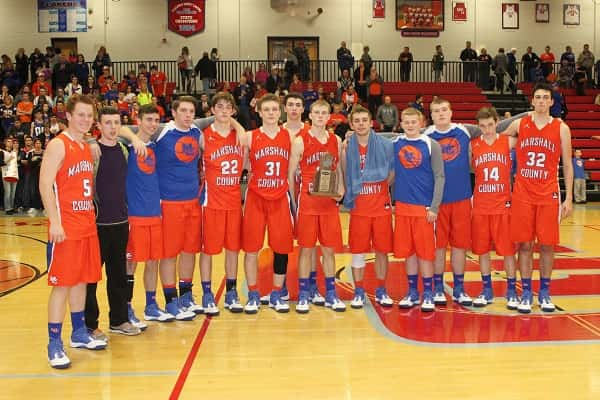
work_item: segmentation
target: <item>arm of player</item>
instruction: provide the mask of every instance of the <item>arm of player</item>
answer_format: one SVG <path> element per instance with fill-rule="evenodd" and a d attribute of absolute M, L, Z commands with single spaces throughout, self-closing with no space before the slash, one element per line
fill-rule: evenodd
<path fill-rule="evenodd" d="M 346 157 L 347 155 L 347 148 L 346 143 L 344 140 L 341 147 L 340 166 L 342 177 L 342 183 L 344 187 L 344 191 L 346 190 L 346 186 L 347 184 L 346 179 L 347 161 Z"/>
<path fill-rule="evenodd" d="M 48 144 L 44 154 L 40 170 L 39 187 L 41 198 L 49 220 L 49 241 L 53 243 L 59 243 L 66 239 L 66 235 L 62 226 L 56 202 L 56 196 L 53 189 L 57 173 L 65 157 L 65 150 L 63 142 L 59 140 L 51 140 Z"/>
<path fill-rule="evenodd" d="M 521 118 L 527 116 L 530 112 L 524 112 L 498 122 L 496 129 L 497 133 L 505 134 L 505 131 L 516 121 L 520 121 Z M 474 124 L 463 124 L 469 133 L 472 140 L 482 135 L 483 133 L 479 127 Z M 518 123 L 517 126 L 518 129 Z"/>
<path fill-rule="evenodd" d="M 118 133 L 118 136 L 127 140 L 131 145 L 134 149 L 136 155 L 145 158 L 147 155 L 147 148 L 144 142 L 135 134 L 132 131 L 128 126 L 121 126 L 121 127 Z"/>
<path fill-rule="evenodd" d="M 214 122 L 215 118 L 216 117 L 212 116 L 206 118 L 194 119 L 193 124 L 194 125 L 201 130 L 203 130 Z"/>
<path fill-rule="evenodd" d="M 295 193 L 296 189 L 295 184 L 295 175 L 299 165 L 300 160 L 302 156 L 304 148 L 304 144 L 301 137 L 296 137 L 292 143 L 291 153 L 290 157 L 288 173 L 288 178 L 289 190 L 292 204 L 294 209 L 296 209 L 296 203 L 295 205 L 296 198 Z"/>
<path fill-rule="evenodd" d="M 335 197 L 336 201 L 341 201 L 344 196 L 345 192 L 344 174 L 343 173 L 342 168 L 337 168 L 336 172 L 337 176 L 338 184 L 338 192 L 339 196 Z M 341 161 L 342 151 L 342 142 L 340 137 L 336 136 L 337 141 L 338 145 L 338 159 L 340 159 Z"/>
<path fill-rule="evenodd" d="M 565 199 L 562 204 L 561 211 L 561 220 L 569 216 L 572 211 L 573 187 L 574 172 L 571 157 L 572 153 L 571 136 L 570 128 L 565 123 L 561 123 L 560 129 L 561 143 L 561 152 L 563 171 L 564 183 L 566 192 Z"/>
<path fill-rule="evenodd" d="M 440 205 L 442 200 L 445 182 L 444 164 L 443 163 L 442 154 L 440 145 L 436 141 L 432 141 L 431 145 L 431 165 L 434 176 L 434 191 L 432 201 L 427 213 L 427 220 L 431 223 L 436 220 Z"/>

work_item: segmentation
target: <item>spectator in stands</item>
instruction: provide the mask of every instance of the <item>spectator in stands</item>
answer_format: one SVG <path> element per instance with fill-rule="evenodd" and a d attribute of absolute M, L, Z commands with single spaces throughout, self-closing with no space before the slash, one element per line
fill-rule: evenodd
<path fill-rule="evenodd" d="M 587 80 L 587 72 L 584 66 L 577 62 L 575 72 L 573 77 L 573 81 L 576 91 L 577 96 L 585 96 L 585 88 Z"/>
<path fill-rule="evenodd" d="M 148 87 L 147 83 L 143 82 L 142 82 L 140 86 L 139 92 L 137 95 L 137 99 L 140 106 L 151 104 L 153 96 Z M 116 99 L 113 92 L 113 97 L 107 100 L 116 100 Z M 118 89 L 117 91 L 117 99 L 118 97 Z M 114 83 L 115 87 L 116 89 L 116 83 L 115 85 Z"/>
<path fill-rule="evenodd" d="M 164 103 L 167 90 L 167 77 L 164 72 L 159 70 L 157 65 L 150 65 L 150 76 L 149 81 L 154 97 L 158 99 L 162 103 Z"/>
<path fill-rule="evenodd" d="M 294 74 L 292 77 L 289 87 L 289 91 L 292 92 L 302 93 L 304 89 L 304 87 L 302 81 L 300 81 L 298 74 Z"/>
<path fill-rule="evenodd" d="M 294 53 L 297 58 L 298 62 L 298 71 L 300 75 L 300 79 L 303 81 L 307 81 L 309 79 L 310 65 L 310 61 L 307 49 L 306 49 L 303 41 L 299 41 L 298 46 L 294 48 Z"/>
<path fill-rule="evenodd" d="M 246 78 L 247 84 L 251 86 L 252 87 L 254 87 L 254 81 L 255 83 L 254 74 L 250 65 L 246 65 L 242 73 L 242 75 Z"/>
<path fill-rule="evenodd" d="M 14 123 L 16 115 L 16 108 L 12 96 L 4 96 L 2 103 L 0 106 L 0 128 L 1 126 L 0 135 L 0 140 L 2 140 L 9 135 L 8 134 Z"/>
<path fill-rule="evenodd" d="M 5 150 L 0 150 L 3 154 L 3 166 L 1 167 L 4 193 L 4 210 L 7 215 L 11 215 L 15 213 L 14 206 L 14 202 L 16 191 L 16 187 L 19 179 L 18 170 L 18 157 L 19 145 L 18 141 L 8 138 L 10 139 L 5 139 Z"/>
<path fill-rule="evenodd" d="M 145 80 L 147 84 L 148 83 L 150 78 L 150 71 L 148 71 L 146 64 L 142 63 L 138 64 L 138 70 L 137 74 L 138 78 L 138 83 L 142 78 L 142 76 Z"/>
<path fill-rule="evenodd" d="M 443 50 L 441 45 L 436 45 L 434 54 L 432 58 L 432 70 L 434 73 L 434 81 L 439 82 L 443 81 L 444 58 Z"/>
<path fill-rule="evenodd" d="M 384 85 L 383 81 L 374 67 L 372 67 L 369 76 L 367 83 L 368 105 L 371 115 L 376 115 L 379 106 L 381 106 L 383 102 Z"/>
<path fill-rule="evenodd" d="M 349 86 L 354 85 L 354 81 L 350 73 L 349 69 L 343 69 L 340 76 L 337 81 L 337 90 L 336 97 L 338 100 L 341 99 L 341 94 L 348 89 Z"/>
<path fill-rule="evenodd" d="M 112 65 L 110 57 L 106 50 L 105 46 L 102 46 L 99 48 L 93 63 L 93 68 L 95 76 L 97 80 L 103 73 L 105 67 L 111 67 Z"/>
<path fill-rule="evenodd" d="M 306 89 L 302 92 L 302 95 L 304 99 L 304 104 L 305 108 L 304 109 L 303 118 L 306 119 L 310 110 L 311 105 L 318 99 L 318 92 L 314 89 L 313 84 L 312 82 L 308 82 L 307 85 Z"/>
<path fill-rule="evenodd" d="M 509 89 L 514 96 L 517 89 L 516 82 L 517 72 L 516 48 L 512 48 L 510 52 L 507 55 L 507 70 L 510 80 L 509 85 Z"/>
<path fill-rule="evenodd" d="M 399 122 L 398 115 L 398 110 L 396 106 L 392 102 L 390 96 L 384 96 L 384 103 L 378 107 L 376 115 L 376 120 L 380 126 L 381 130 L 385 132 L 395 132 Z"/>
<path fill-rule="evenodd" d="M 67 98 L 71 96 L 75 93 L 82 95 L 83 93 L 83 88 L 80 84 L 77 76 L 76 75 L 72 75 L 71 80 L 71 82 L 67 84 L 64 90 L 65 94 L 66 94 Z"/>
<path fill-rule="evenodd" d="M 36 80 L 37 75 L 37 71 L 42 65 L 44 60 L 44 56 L 41 52 L 39 48 L 36 47 L 33 52 L 29 57 L 30 76 L 30 80 L 32 81 Z"/>
<path fill-rule="evenodd" d="M 34 106 L 32 101 L 31 101 L 28 93 L 23 93 L 21 101 L 17 104 L 16 108 L 17 112 L 17 116 L 21 122 L 26 132 L 29 128 L 29 124 L 31 123 L 33 110 Z"/>
<path fill-rule="evenodd" d="M 181 81 L 180 90 L 189 93 L 191 90 L 191 81 L 193 68 L 193 61 L 191 56 L 189 52 L 189 47 L 185 46 L 181 48 L 181 52 L 177 59 L 177 63 Z"/>
<path fill-rule="evenodd" d="M 465 49 L 462 50 L 460 54 L 460 58 L 463 64 L 463 82 L 476 82 L 476 76 L 478 56 L 476 51 L 471 48 L 471 41 L 466 41 Z"/>
<path fill-rule="evenodd" d="M 3 102 L 6 97 L 10 97 L 14 102 L 14 97 L 10 94 L 9 89 L 7 85 L 2 85 L 0 89 L 0 102 Z"/>
<path fill-rule="evenodd" d="M 483 90 L 488 90 L 493 87 L 490 83 L 490 68 L 492 64 L 492 60 L 491 56 L 487 53 L 487 49 L 482 48 L 478 57 L 478 86 Z"/>
<path fill-rule="evenodd" d="M 152 104 L 158 111 L 160 122 L 165 122 L 166 112 L 164 108 L 160 103 L 159 105 L 158 99 L 157 97 L 153 97 L 152 100 Z"/>
<path fill-rule="evenodd" d="M 87 95 L 95 93 L 93 92 L 99 90 L 99 88 L 94 77 L 90 76 L 88 76 L 88 77 L 84 84 L 82 89 L 83 93 Z"/>
<path fill-rule="evenodd" d="M 366 101 L 367 99 L 366 85 L 369 74 L 369 69 L 367 69 L 365 64 L 362 58 L 359 62 L 359 66 L 355 69 L 354 74 L 354 84 L 357 93 L 359 97 L 362 101 Z"/>
<path fill-rule="evenodd" d="M 107 76 L 103 81 L 104 83 L 100 86 L 99 91 L 101 95 L 105 95 L 106 93 L 112 89 L 112 86 L 114 82 L 112 76 Z"/>
<path fill-rule="evenodd" d="M 552 91 L 552 95 L 553 103 L 550 109 L 550 115 L 555 118 L 561 118 L 565 121 L 567 113 L 567 108 L 565 100 L 560 91 L 560 88 L 557 82 L 552 85 L 553 90 Z"/>
<path fill-rule="evenodd" d="M 113 77 L 110 72 L 110 67 L 106 66 L 102 67 L 102 73 L 101 75 L 96 77 L 97 83 L 100 88 L 101 88 L 106 85 L 107 78 L 108 79 L 113 80 Z M 135 75 L 135 71 L 132 71 L 134 76 Z"/>
<path fill-rule="evenodd" d="M 328 130 L 333 130 L 333 133 L 340 137 L 344 141 L 346 133 L 349 129 L 349 126 L 347 118 L 344 114 L 342 104 L 338 103 L 334 103 L 332 106 L 332 112 L 330 116 L 326 126 Z"/>
<path fill-rule="evenodd" d="M 503 94 L 504 88 L 504 80 L 506 73 L 508 69 L 508 58 L 505 52 L 504 48 L 499 48 L 497 54 L 494 58 L 492 65 L 496 78 L 496 90 Z"/>
<path fill-rule="evenodd" d="M 368 45 L 363 47 L 363 52 L 360 59 L 364 64 L 366 70 L 370 72 L 373 63 L 371 55 L 369 53 L 370 49 Z"/>
<path fill-rule="evenodd" d="M 74 69 L 72 65 L 68 61 L 65 55 L 61 53 L 58 58 L 57 62 L 53 69 L 53 78 L 52 82 L 53 90 L 57 90 L 58 87 L 63 88 L 71 81 L 71 77 L 74 73 Z"/>
<path fill-rule="evenodd" d="M 28 82 L 28 78 L 29 58 L 25 53 L 24 48 L 19 48 L 15 57 L 15 66 L 18 77 L 21 85 Z"/>
<path fill-rule="evenodd" d="M 586 183 L 585 164 L 582 158 L 582 151 L 578 149 L 574 149 L 574 156 L 572 159 L 574 174 L 574 200 L 576 204 L 584 204 L 587 202 L 586 195 Z"/>
<path fill-rule="evenodd" d="M 405 46 L 397 59 L 400 63 L 400 78 L 402 82 L 408 82 L 410 79 L 411 67 L 412 69 L 413 56 L 408 46 Z"/>
<path fill-rule="evenodd" d="M 346 42 L 342 41 L 340 44 L 340 48 L 337 49 L 337 58 L 339 70 L 343 72 L 343 70 L 352 70 L 354 63 L 354 58 L 350 50 L 346 46 Z"/>
<path fill-rule="evenodd" d="M 523 75 L 525 80 L 529 82 L 535 82 L 535 69 L 539 64 L 540 60 L 536 53 L 534 53 L 531 46 L 528 46 L 526 53 L 522 56 L 521 60 L 523 67 Z"/>
<path fill-rule="evenodd" d="M 79 83 L 83 84 L 83 83 L 87 82 L 89 75 L 90 77 L 88 64 L 85 61 L 83 54 L 78 54 L 77 57 L 77 61 L 74 65 L 74 73 L 75 75 L 78 79 Z"/>
<path fill-rule="evenodd" d="M 547 79 L 549 75 L 553 72 L 553 66 L 555 62 L 555 57 L 553 53 L 552 54 L 551 49 L 549 45 L 547 45 L 544 52 L 540 57 L 541 65 L 543 73 L 543 77 Z"/>
<path fill-rule="evenodd" d="M 288 49 L 287 57 L 284 61 L 284 74 L 283 78 L 284 82 L 284 86 L 289 87 L 290 84 L 294 75 L 299 74 L 299 68 L 298 59 L 296 55 L 292 49 Z"/>
<path fill-rule="evenodd" d="M 47 91 L 45 87 L 41 87 L 39 91 L 39 95 L 34 97 L 33 102 L 34 107 L 38 107 L 39 104 L 40 106 L 40 102 L 44 102 L 48 104 L 51 107 L 53 107 L 54 103 L 53 99 L 47 93 Z"/>
<path fill-rule="evenodd" d="M 561 60 L 561 65 L 558 72 L 558 81 L 561 88 L 570 88 L 573 86 L 574 66 L 575 64 L 571 65 L 569 61 L 566 58 Z"/>
<path fill-rule="evenodd" d="M 33 141 L 33 148 L 26 153 L 26 161 L 29 168 L 29 173 L 24 185 L 24 208 L 29 208 L 28 213 L 31 215 L 35 215 L 38 211 L 43 209 L 43 207 L 39 190 L 39 186 L 40 168 L 44 151 L 42 147 L 43 143 L 41 139 L 37 139 Z"/>
<path fill-rule="evenodd" d="M 561 56 L 560 61 L 561 65 L 565 60 L 574 70 L 576 59 L 575 55 L 572 50 L 572 47 L 568 45 L 569 46 L 566 46 L 565 51 Z"/>
<path fill-rule="evenodd" d="M 425 116 L 424 101 L 424 96 L 421 94 L 416 94 L 415 99 L 415 101 L 413 102 L 408 103 L 408 107 L 414 108 L 418 110 L 421 114 Z"/>
<path fill-rule="evenodd" d="M 242 75 L 237 86 L 234 89 L 232 94 L 233 94 L 236 104 L 238 108 L 238 117 L 237 119 L 242 126 L 247 130 L 250 129 L 250 103 L 254 95 L 252 86 L 247 83 L 246 77 Z"/>
<path fill-rule="evenodd" d="M 589 49 L 589 44 L 584 44 L 583 50 L 579 55 L 577 61 L 586 72 L 586 79 L 588 87 L 593 87 L 593 78 L 592 71 L 594 64 L 595 57 L 593 53 Z"/>
<path fill-rule="evenodd" d="M 350 86 L 347 91 L 342 94 L 342 102 L 343 110 L 347 115 L 351 111 L 353 106 L 358 103 L 359 99 L 359 97 L 353 86 Z"/>
<path fill-rule="evenodd" d="M 210 89 L 212 84 L 214 88 L 214 83 L 216 79 L 216 61 L 211 60 L 208 52 L 203 52 L 202 58 L 199 60 L 194 69 L 195 75 L 200 77 L 202 84 L 202 90 L 207 93 Z"/>
<path fill-rule="evenodd" d="M 43 87 L 46 89 L 46 93 L 51 96 L 52 94 L 52 90 L 51 86 L 46 80 L 45 74 L 43 73 L 38 73 L 37 80 L 35 81 L 31 87 L 31 93 L 35 96 L 39 96 L 40 94 L 40 88 Z"/>
<path fill-rule="evenodd" d="M 282 83 L 282 79 L 279 75 L 279 69 L 277 65 L 273 65 L 271 69 L 271 74 L 267 79 L 265 85 L 266 90 L 270 93 L 275 93 L 275 92 Z"/>
<path fill-rule="evenodd" d="M 269 74 L 267 70 L 266 71 L 266 67 L 265 63 L 260 63 L 258 69 L 258 70 L 255 75 L 255 83 L 259 83 L 264 87 L 265 84 L 269 76 Z"/>

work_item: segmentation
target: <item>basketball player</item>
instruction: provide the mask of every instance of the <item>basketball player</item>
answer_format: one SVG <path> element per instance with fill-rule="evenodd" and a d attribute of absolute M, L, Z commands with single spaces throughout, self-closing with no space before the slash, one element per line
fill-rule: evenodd
<path fill-rule="evenodd" d="M 394 190 L 395 210 L 394 253 L 397 258 L 405 258 L 409 289 L 407 295 L 399 301 L 399 308 L 410 308 L 421 303 L 421 311 L 430 312 L 435 310 L 433 287 L 433 264 L 436 255 L 434 226 L 442 199 L 445 180 L 441 146 L 429 136 L 421 134 L 420 130 L 424 117 L 419 111 L 413 108 L 407 108 L 401 114 L 401 125 L 405 133 L 394 141 L 394 151 L 395 179 Z M 418 285 L 418 273 L 420 269 L 424 289 L 422 299 L 419 298 Z"/>
<path fill-rule="evenodd" d="M 555 307 L 550 298 L 550 284 L 554 258 L 554 245 L 559 244 L 559 224 L 562 219 L 568 216 L 572 210 L 573 168 L 570 159 L 572 153 L 571 146 L 571 135 L 569 127 L 559 119 L 551 118 L 549 110 L 553 102 L 551 85 L 540 83 L 533 88 L 532 103 L 534 110 L 532 114 L 512 122 L 506 133 L 517 137 L 516 147 L 517 171 L 513 191 L 511 211 L 511 239 L 519 245 L 519 261 L 522 280 L 523 292 L 517 311 L 528 314 L 532 308 L 532 293 L 531 282 L 532 266 L 530 262 L 534 239 L 538 241 L 540 248 L 540 288 L 538 299 L 542 311 L 553 312 Z M 558 165 L 561 157 L 566 194 L 562 206 L 560 202 L 560 190 L 558 182 Z"/>
<path fill-rule="evenodd" d="M 309 313 L 310 282 L 309 277 L 312 253 L 318 239 L 323 255 L 323 269 L 325 274 L 326 290 L 325 305 L 335 311 L 345 311 L 346 306 L 337 296 L 335 288 L 335 275 L 334 250 L 342 247 L 341 228 L 336 200 L 340 200 L 343 196 L 343 190 L 341 168 L 337 168 L 341 150 L 341 139 L 325 129 L 330 113 L 330 106 L 326 101 L 318 100 L 311 105 L 310 114 L 312 125 L 309 130 L 305 130 L 293 141 L 288 174 L 291 195 L 293 202 L 296 188 L 295 173 L 296 169 L 300 167 L 302 181 L 298 189 L 299 193 L 297 205 L 296 230 L 297 239 L 300 250 L 298 266 L 299 270 L 299 297 L 296 309 L 298 313 Z M 332 171 L 337 177 L 337 189 L 339 194 L 334 198 L 311 195 L 313 182 L 319 166 L 319 162 L 323 154 L 329 154 L 332 159 Z"/>
<path fill-rule="evenodd" d="M 158 269 L 158 262 L 162 257 L 163 238 L 162 233 L 159 183 L 156 168 L 155 143 L 151 141 L 151 137 L 158 127 L 160 120 L 158 109 L 152 105 L 145 105 L 140 107 L 138 118 L 139 123 L 137 136 L 147 145 L 147 155 L 140 157 L 130 151 L 128 161 L 127 184 L 127 198 L 129 229 L 129 238 L 127 248 L 128 305 L 130 322 L 141 328 L 142 322 L 138 320 L 131 305 L 133 293 L 135 270 L 138 262 L 145 262 L 144 275 L 144 286 L 146 293 L 146 306 L 144 312 L 144 319 L 148 321 L 170 322 L 176 317 L 160 309 L 156 302 L 156 293 Z M 193 318 L 195 314 L 191 310 L 179 314 L 179 319 Z M 125 126 L 121 129 L 130 129 Z"/>
<path fill-rule="evenodd" d="M 211 111 L 215 118 L 214 123 L 205 129 L 200 141 L 205 177 L 203 192 L 201 197 L 203 217 L 203 247 L 200 262 L 201 281 L 203 290 L 202 305 L 205 314 L 215 316 L 219 314 L 211 288 L 212 256 L 220 253 L 225 248 L 226 294 L 224 304 L 227 309 L 233 313 L 239 313 L 243 311 L 236 288 L 237 282 L 238 255 L 241 247 L 241 224 L 242 220 L 240 179 L 246 160 L 240 138 L 244 136 L 244 130 L 237 122 L 231 118 L 235 110 L 235 101 L 232 95 L 226 92 L 218 92 L 211 100 Z M 254 300 L 258 303 L 261 298 L 257 295 Z"/>
<path fill-rule="evenodd" d="M 343 205 L 350 210 L 350 220 L 348 241 L 352 256 L 352 270 L 355 289 L 351 307 L 358 309 L 363 307 L 365 300 L 365 293 L 363 284 L 365 263 L 363 254 L 375 250 L 375 271 L 377 279 L 377 287 L 375 293 L 375 301 L 385 307 L 391 307 L 393 303 L 386 290 L 385 283 L 388 267 L 388 253 L 393 252 L 392 213 L 391 200 L 389 194 L 389 181 L 393 175 L 393 145 L 389 140 L 375 134 L 371 127 L 371 116 L 368 110 L 356 104 L 349 115 L 350 124 L 355 134 L 351 136 L 342 152 L 342 168 L 346 187 Z"/>
<path fill-rule="evenodd" d="M 48 359 L 51 367 L 60 369 L 70 367 L 70 360 L 64 350 L 61 334 L 67 302 L 70 308 L 73 331 L 71 337 L 71 347 L 97 350 L 106 348 L 107 341 L 94 339 L 87 331 L 84 318 L 84 309 L 87 283 L 95 283 L 101 279 L 101 264 L 93 201 L 94 188 L 93 165 L 92 155 L 83 137 L 90 130 L 94 120 L 94 102 L 91 98 L 75 94 L 69 98 L 66 107 L 68 128 L 47 144 L 41 167 L 40 176 L 40 193 L 49 221 L 48 248 L 48 283 L 52 288 L 48 303 L 48 330 L 49 334 Z"/>
<path fill-rule="evenodd" d="M 248 187 L 244 204 L 244 211 L 242 229 L 242 246 L 246 254 L 244 262 L 249 293 L 248 301 L 243 310 L 249 314 L 257 313 L 260 304 L 257 286 L 258 252 L 263 246 L 266 227 L 269 231 L 269 245 L 276 255 L 287 255 L 293 251 L 293 218 L 288 190 L 289 186 L 287 182 L 289 158 L 293 136 L 284 128 L 278 125 L 281 110 L 278 96 L 268 93 L 259 100 L 257 106 L 263 122 L 262 127 L 247 133 L 244 143 L 249 152 L 250 172 Z M 278 312 L 284 313 L 289 311 L 289 306 L 281 297 L 286 271 L 280 269 L 281 263 L 274 263 L 273 289 L 269 297 L 269 306 Z"/>
<path fill-rule="evenodd" d="M 472 302 L 475 307 L 483 307 L 493 302 L 494 296 L 492 286 L 490 263 L 490 256 L 491 244 L 494 242 L 496 253 L 504 258 L 504 266 L 507 277 L 507 289 L 506 296 L 508 309 L 513 310 L 517 309 L 518 301 L 516 290 L 515 263 L 515 244 L 510 240 L 511 170 L 512 163 L 510 153 L 517 139 L 497 134 L 496 127 L 499 118 L 495 109 L 484 107 L 477 112 L 476 119 L 483 135 L 471 141 L 472 157 L 472 166 L 475 173 L 475 189 L 473 195 L 473 204 L 471 224 L 472 240 L 472 252 L 478 255 L 483 285 L 483 289 L 480 295 Z"/>

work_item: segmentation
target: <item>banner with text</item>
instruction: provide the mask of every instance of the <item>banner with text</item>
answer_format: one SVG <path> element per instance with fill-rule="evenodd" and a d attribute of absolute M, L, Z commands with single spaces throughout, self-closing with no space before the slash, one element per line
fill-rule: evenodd
<path fill-rule="evenodd" d="M 204 31 L 205 27 L 205 0 L 168 0 L 168 29 L 173 32 L 186 37 Z"/>

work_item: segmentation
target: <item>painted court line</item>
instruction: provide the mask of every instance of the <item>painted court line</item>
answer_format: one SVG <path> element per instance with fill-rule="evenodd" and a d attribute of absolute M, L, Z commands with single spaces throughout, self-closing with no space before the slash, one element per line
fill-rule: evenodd
<path fill-rule="evenodd" d="M 206 317 L 199 331 L 186 360 L 169 397 L 170 400 L 174 400 L 178 399 L 185 384 L 187 378 L 195 360 L 200 347 L 205 337 L 212 318 L 213 317 Z M 222 280 L 216 295 L 215 302 L 218 303 L 225 286 L 225 276 Z"/>
<path fill-rule="evenodd" d="M 177 375 L 177 371 L 125 371 L 121 372 L 111 372 L 67 373 L 51 373 L 29 374 L 0 374 L 0 379 L 10 380 L 11 379 L 38 379 L 71 378 L 87 378 L 110 377 L 136 377 L 159 376 L 172 376 Z"/>

